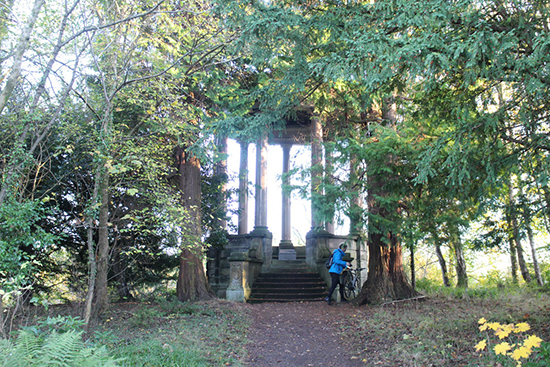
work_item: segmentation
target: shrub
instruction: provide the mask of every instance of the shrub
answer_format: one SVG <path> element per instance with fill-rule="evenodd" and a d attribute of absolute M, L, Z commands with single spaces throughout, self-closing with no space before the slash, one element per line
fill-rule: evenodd
<path fill-rule="evenodd" d="M 71 367 L 100 367 L 117 366 L 116 361 L 110 357 L 104 347 L 98 347 L 86 346 L 82 341 L 82 332 L 70 331 L 62 333 L 54 331 L 44 337 L 36 334 L 30 330 L 21 330 L 15 342 L 7 340 L 0 340 L 0 365 L 6 367 L 62 366 Z"/>

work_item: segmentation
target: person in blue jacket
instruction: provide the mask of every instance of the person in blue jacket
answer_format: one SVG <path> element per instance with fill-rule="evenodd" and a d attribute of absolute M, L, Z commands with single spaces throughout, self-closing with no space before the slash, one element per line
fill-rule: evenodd
<path fill-rule="evenodd" d="M 341 243 L 338 249 L 334 250 L 333 255 L 333 263 L 329 270 L 329 273 L 331 277 L 331 285 L 328 296 L 325 300 L 329 305 L 333 304 L 331 298 L 336 286 L 340 284 L 340 275 L 344 269 L 351 265 L 344 261 L 343 258 L 347 249 L 347 244 Z M 342 285 L 340 285 L 339 290 L 342 302 L 347 302 L 344 296 L 344 290 Z"/>

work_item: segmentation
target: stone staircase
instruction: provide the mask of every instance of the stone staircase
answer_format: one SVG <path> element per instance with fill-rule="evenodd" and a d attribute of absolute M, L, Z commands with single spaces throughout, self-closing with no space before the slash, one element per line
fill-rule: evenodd
<path fill-rule="evenodd" d="M 253 284 L 251 295 L 247 301 L 249 303 L 274 302 L 306 302 L 323 301 L 327 294 L 327 285 L 318 273 L 309 271 L 304 261 L 300 260 L 289 261 L 273 260 L 271 267 L 268 272 L 261 273 Z"/>

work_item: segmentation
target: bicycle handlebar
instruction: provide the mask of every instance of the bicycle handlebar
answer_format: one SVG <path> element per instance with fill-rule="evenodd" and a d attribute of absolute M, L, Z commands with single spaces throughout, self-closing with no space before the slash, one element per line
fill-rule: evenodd
<path fill-rule="evenodd" d="M 351 270 L 358 271 L 366 270 L 366 268 L 353 268 L 350 266 L 346 267 L 347 270 Z"/>

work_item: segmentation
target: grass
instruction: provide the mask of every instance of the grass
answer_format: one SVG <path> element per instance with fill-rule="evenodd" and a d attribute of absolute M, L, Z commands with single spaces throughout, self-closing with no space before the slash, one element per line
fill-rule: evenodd
<path fill-rule="evenodd" d="M 220 300 L 195 303 L 181 303 L 175 300 L 156 303 L 129 305 L 124 308 L 114 308 L 107 320 L 95 331 L 94 342 L 107 345 L 113 357 L 122 359 L 121 366 L 143 366 L 242 366 L 245 354 L 245 333 L 248 326 L 248 319 L 240 305 Z"/>
<path fill-rule="evenodd" d="M 423 301 L 396 303 L 391 305 L 358 308 L 357 317 L 342 324 L 342 328 L 347 336 L 348 342 L 368 366 L 498 366 L 517 365 L 508 357 L 495 358 L 492 352 L 476 352 L 474 346 L 485 337 L 478 329 L 478 320 L 483 317 L 492 322 L 509 323 L 528 322 L 532 328 L 528 335 L 535 334 L 546 341 L 550 341 L 550 318 L 548 296 L 533 293 L 526 289 L 517 289 L 511 292 L 473 290 L 469 291 L 459 290 L 440 289 L 427 295 L 427 299 Z"/>
<path fill-rule="evenodd" d="M 403 302 L 378 306 L 360 306 L 353 309 L 353 316 L 340 321 L 341 335 L 346 347 L 353 352 L 354 358 L 361 359 L 366 366 L 446 366 L 517 366 L 509 357 L 495 357 L 494 353 L 485 351 L 481 353 L 475 350 L 475 345 L 485 337 L 478 329 L 478 320 L 483 317 L 489 321 L 503 324 L 527 322 L 531 327 L 527 335 L 536 335 L 546 341 L 550 341 L 550 304 L 547 292 L 527 288 L 484 288 L 465 290 L 433 287 L 422 292 L 427 296 L 423 301 Z M 168 367 L 187 366 L 244 366 L 247 353 L 247 343 L 246 334 L 251 322 L 249 315 L 242 304 L 221 300 L 191 303 L 181 303 L 174 299 L 151 302 L 112 304 L 110 313 L 95 330 L 91 342 L 96 346 L 106 346 L 111 357 L 116 358 L 121 366 L 136 367 L 143 366 Z M 65 316 L 58 319 L 48 319 L 40 324 L 42 328 L 62 330 L 63 325 L 70 329 L 78 326 L 78 319 Z M 550 365 L 545 363 L 536 366 Z"/>

